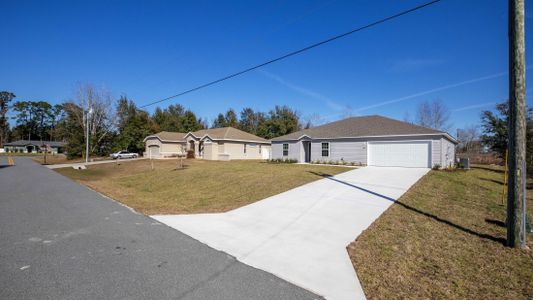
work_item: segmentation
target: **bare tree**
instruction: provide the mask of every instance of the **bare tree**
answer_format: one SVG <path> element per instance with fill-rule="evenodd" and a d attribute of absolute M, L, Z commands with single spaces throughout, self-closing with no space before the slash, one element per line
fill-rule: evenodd
<path fill-rule="evenodd" d="M 317 113 L 313 113 L 309 115 L 308 115 L 303 118 L 303 122 L 302 127 L 306 129 L 310 128 L 323 124 L 324 122 L 323 118 Z"/>
<path fill-rule="evenodd" d="M 480 142 L 479 144 L 480 139 L 480 135 L 479 126 L 475 125 L 469 125 L 462 129 L 457 129 L 457 138 L 460 143 L 460 150 L 467 153 L 479 150 Z"/>
<path fill-rule="evenodd" d="M 340 118 L 344 119 L 349 118 L 353 116 L 353 109 L 350 105 L 346 105 L 343 110 L 342 113 L 342 117 Z"/>
<path fill-rule="evenodd" d="M 417 111 L 416 123 L 422 126 L 439 130 L 447 131 L 450 127 L 449 121 L 450 117 L 450 111 L 440 99 L 437 99 L 430 102 L 429 101 L 425 101 L 419 104 Z"/>
<path fill-rule="evenodd" d="M 89 152 L 93 153 L 100 147 L 102 142 L 116 127 L 116 121 L 111 94 L 105 87 L 97 88 L 90 84 L 78 84 L 75 93 L 75 98 L 68 102 L 72 105 L 66 105 L 68 112 L 74 116 L 77 124 L 83 129 L 83 136 L 85 140 L 87 136 L 87 125 L 89 128 L 90 148 Z M 86 118 L 89 118 L 88 123 Z"/>
<path fill-rule="evenodd" d="M 403 121 L 407 123 L 414 124 L 414 122 L 411 117 L 409 112 L 407 111 L 405 111 L 403 119 Z"/>

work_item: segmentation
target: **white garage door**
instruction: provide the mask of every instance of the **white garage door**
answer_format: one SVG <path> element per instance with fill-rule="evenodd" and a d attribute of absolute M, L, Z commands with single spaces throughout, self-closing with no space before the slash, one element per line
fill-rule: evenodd
<path fill-rule="evenodd" d="M 416 167 L 430 167 L 430 142 L 422 141 L 407 141 L 403 142 L 368 142 L 368 165 L 373 166 Z"/>
<path fill-rule="evenodd" d="M 157 145 L 150 145 L 149 148 L 149 156 L 150 158 L 155 157 L 159 157 L 160 153 L 160 147 Z"/>

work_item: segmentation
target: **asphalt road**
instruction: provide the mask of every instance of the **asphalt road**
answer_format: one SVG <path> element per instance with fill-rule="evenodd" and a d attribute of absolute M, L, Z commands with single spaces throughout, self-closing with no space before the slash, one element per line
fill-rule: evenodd
<path fill-rule="evenodd" d="M 16 165 L 8 167 L 6 157 L 0 157 L 0 299 L 317 299 L 317 296 L 265 272 L 240 263 L 233 257 L 209 247 L 173 229 L 107 198 L 25 158 L 15 158 Z"/>

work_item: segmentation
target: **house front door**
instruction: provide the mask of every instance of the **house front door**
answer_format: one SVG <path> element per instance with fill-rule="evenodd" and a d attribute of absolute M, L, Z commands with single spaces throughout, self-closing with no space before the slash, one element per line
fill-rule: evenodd
<path fill-rule="evenodd" d="M 304 162 L 308 163 L 311 162 L 311 142 L 307 141 L 305 141 L 303 142 L 304 156 Z"/>

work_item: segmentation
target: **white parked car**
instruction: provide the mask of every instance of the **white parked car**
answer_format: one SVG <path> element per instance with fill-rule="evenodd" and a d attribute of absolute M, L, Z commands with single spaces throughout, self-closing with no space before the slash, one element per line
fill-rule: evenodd
<path fill-rule="evenodd" d="M 125 150 L 123 150 L 118 152 L 117 152 L 110 155 L 111 158 L 114 159 L 135 158 L 137 158 L 139 155 L 136 153 L 131 153 Z"/>

